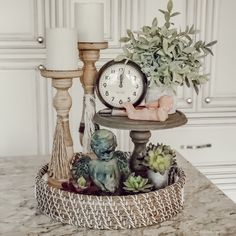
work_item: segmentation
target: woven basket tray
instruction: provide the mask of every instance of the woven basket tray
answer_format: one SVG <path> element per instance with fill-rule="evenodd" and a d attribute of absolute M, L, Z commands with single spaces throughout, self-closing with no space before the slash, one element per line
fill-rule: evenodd
<path fill-rule="evenodd" d="M 49 186 L 46 181 L 42 179 L 43 175 L 47 173 L 48 165 L 44 165 L 39 171 L 36 178 L 36 197 L 39 209 L 46 215 L 58 221 L 80 227 L 83 227 L 95 229 L 122 229 L 143 227 L 159 223 L 171 218 L 181 211 L 183 204 L 183 189 L 185 181 L 185 175 L 182 169 L 178 169 L 178 174 L 179 178 L 177 182 L 163 189 L 141 194 L 122 196 L 98 196 L 78 194 L 73 193 L 60 190 Z"/>

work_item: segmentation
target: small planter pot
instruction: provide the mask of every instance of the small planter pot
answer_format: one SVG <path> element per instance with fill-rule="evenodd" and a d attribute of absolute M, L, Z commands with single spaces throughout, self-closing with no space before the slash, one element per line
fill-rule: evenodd
<path fill-rule="evenodd" d="M 156 189 L 158 189 L 165 188 L 168 184 L 168 178 L 169 170 L 166 170 L 164 174 L 165 175 L 161 175 L 160 173 L 152 171 L 153 170 L 148 170 L 148 177 L 152 182 Z"/>
<path fill-rule="evenodd" d="M 177 98 L 173 91 L 171 89 L 158 87 L 154 85 L 150 87 L 149 87 L 147 91 L 147 96 L 146 94 L 145 102 L 150 102 L 156 100 L 157 100 L 161 97 L 165 95 L 172 96 L 173 98 L 173 107 L 170 111 L 169 114 L 172 114 L 176 112 L 177 106 Z"/>

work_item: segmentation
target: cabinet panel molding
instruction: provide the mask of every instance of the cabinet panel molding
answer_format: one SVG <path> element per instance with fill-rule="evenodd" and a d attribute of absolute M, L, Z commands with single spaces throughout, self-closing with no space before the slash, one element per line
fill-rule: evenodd
<path fill-rule="evenodd" d="M 236 202 L 236 162 L 223 162 L 214 164 L 210 163 L 206 164 L 196 164 L 195 166 L 208 178 L 219 188 L 229 197 L 235 202 Z"/>
<path fill-rule="evenodd" d="M 1 132 L 0 137 L 0 156 L 12 156 L 33 155 L 37 154 L 38 150 L 37 121 L 37 117 L 36 80 L 34 70 L 0 70 L 0 93 L 1 121 L 0 128 Z"/>
<path fill-rule="evenodd" d="M 49 1 L 41 0 L 22 0 L 20 1 L 16 0 L 12 0 L 4 1 L 6 0 L 1 0 L 0 3 L 0 49 L 2 48 L 6 49 L 7 48 L 45 48 L 45 43 L 38 40 L 38 37 L 44 37 L 45 33 L 45 24 L 47 16 L 45 8 L 47 8 Z"/>
<path fill-rule="evenodd" d="M 52 101 L 48 101 L 48 93 L 47 88 L 51 86 L 49 81 L 41 77 L 37 67 L 40 63 L 40 61 L 32 61 L 28 62 L 24 61 L 23 63 L 17 62 L 5 65 L 0 62 L 0 88 L 2 89 L 1 93 L 2 109 L 4 115 L 1 120 L 5 120 L 5 125 L 1 129 L 3 135 L 0 139 L 3 140 L 0 150 L 0 156 L 39 155 L 45 155 L 49 154 L 49 140 L 51 135 L 50 130 L 49 117 Z"/>
<path fill-rule="evenodd" d="M 81 2 L 98 2 L 103 4 L 104 6 L 104 36 L 105 40 L 109 42 L 109 46 L 112 48 L 119 48 L 120 46 L 119 40 L 120 36 L 120 0 L 119 1 L 105 0 L 69 0 L 65 3 L 66 2 L 58 2 L 57 9 L 56 8 L 57 14 L 61 15 L 61 19 L 64 19 L 56 23 L 56 26 L 60 26 L 62 25 L 66 26 L 75 27 L 75 4 Z M 64 9 L 64 11 L 63 11 L 59 9 Z"/>
<path fill-rule="evenodd" d="M 234 10 L 236 6 L 236 2 L 232 0 L 227 1 L 217 0 L 203 0 L 197 2 L 198 8 L 201 9 L 198 13 L 198 26 L 201 30 L 200 37 L 207 41 L 218 40 L 218 43 L 213 48 L 214 56 L 210 58 L 210 56 L 205 59 L 205 72 L 210 74 L 210 80 L 203 88 L 198 104 L 198 111 L 203 111 L 207 112 L 216 111 L 232 111 L 236 112 L 236 85 L 234 67 L 234 54 L 232 52 L 236 38 L 236 30 L 232 27 L 225 27 L 230 24 L 235 14 Z"/>
<path fill-rule="evenodd" d="M 50 21 L 50 27 L 75 27 L 75 4 L 79 2 L 99 2 L 104 4 L 104 39 L 109 42 L 109 48 L 102 52 L 101 58 L 112 59 L 121 52 L 121 44 L 119 41 L 120 37 L 126 33 L 126 29 L 130 29 L 139 30 L 140 26 L 144 24 L 145 16 L 145 6 L 146 2 L 143 0 L 119 0 L 115 1 L 109 0 L 70 0 L 66 1 L 58 0 L 52 0 L 50 6 L 50 12 L 51 16 Z"/>

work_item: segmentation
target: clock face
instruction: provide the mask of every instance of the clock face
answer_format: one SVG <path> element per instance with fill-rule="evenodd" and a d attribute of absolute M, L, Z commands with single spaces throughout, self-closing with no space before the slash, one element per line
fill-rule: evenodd
<path fill-rule="evenodd" d="M 147 81 L 146 77 L 142 72 L 140 68 L 136 63 L 130 61 L 127 63 L 123 62 L 118 62 L 110 61 L 101 68 L 98 74 L 97 85 L 96 87 L 98 96 L 103 103 L 108 107 L 113 108 L 123 108 L 123 102 L 131 102 L 134 106 L 139 104 L 145 96 L 147 88 Z"/>

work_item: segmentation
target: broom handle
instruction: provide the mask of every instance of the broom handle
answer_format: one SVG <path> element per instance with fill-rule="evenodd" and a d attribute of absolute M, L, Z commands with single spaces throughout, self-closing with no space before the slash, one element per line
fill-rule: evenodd
<path fill-rule="evenodd" d="M 68 160 L 71 160 L 73 156 L 74 151 L 73 148 L 73 143 L 70 131 L 69 124 L 69 112 L 72 105 L 72 100 L 68 90 L 72 85 L 72 78 L 65 78 L 63 79 L 52 79 L 52 85 L 57 91 L 55 96 L 53 99 L 53 105 L 55 108 L 57 112 L 57 116 L 61 118 L 62 119 L 64 135 L 64 138 L 66 149 Z"/>

